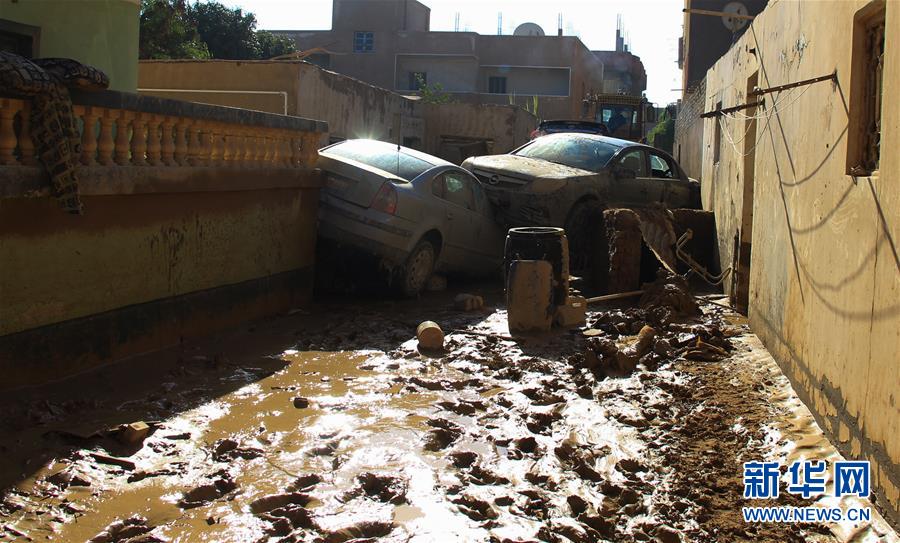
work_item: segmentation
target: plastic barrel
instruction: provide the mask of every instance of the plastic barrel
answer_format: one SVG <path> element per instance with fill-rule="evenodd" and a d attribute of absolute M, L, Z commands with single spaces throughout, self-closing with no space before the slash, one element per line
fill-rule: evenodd
<path fill-rule="evenodd" d="M 512 262 L 518 260 L 542 260 L 550 263 L 553 273 L 553 303 L 557 305 L 563 305 L 568 294 L 569 278 L 569 258 L 568 243 L 564 229 L 555 227 L 518 227 L 509 230 L 506 240 L 504 256 L 504 268 L 507 286 L 509 282 L 509 270 Z"/>

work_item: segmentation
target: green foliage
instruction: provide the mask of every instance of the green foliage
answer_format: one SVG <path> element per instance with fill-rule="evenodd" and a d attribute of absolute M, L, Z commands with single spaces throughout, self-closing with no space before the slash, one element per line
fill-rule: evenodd
<path fill-rule="evenodd" d="M 427 85 L 424 79 L 420 74 L 416 76 L 418 91 L 422 102 L 433 104 L 445 104 L 450 103 L 453 101 L 451 96 L 443 90 L 443 87 L 439 82 L 432 85 Z"/>
<path fill-rule="evenodd" d="M 539 96 L 532 96 L 530 103 L 526 100 L 525 104 L 521 106 L 524 109 L 536 117 L 540 120 L 538 113 L 539 101 Z M 515 94 L 508 94 L 509 105 L 518 105 Z"/>
<path fill-rule="evenodd" d="M 140 16 L 140 29 L 139 56 L 143 59 L 175 59 L 182 58 L 205 59 L 211 57 L 206 45 L 200 38 L 196 28 L 190 21 L 188 15 L 189 7 L 184 0 L 142 0 Z"/>
<path fill-rule="evenodd" d="M 297 49 L 292 40 L 263 31 L 256 30 L 256 16 L 239 8 L 229 8 L 213 0 L 207 2 L 180 0 L 141 0 L 140 58 L 167 59 L 178 58 L 201 59 L 211 58 L 239 60 L 265 59 L 293 52 Z"/>
<path fill-rule="evenodd" d="M 648 140 L 651 145 L 657 148 L 665 151 L 671 154 L 673 151 L 675 127 L 675 121 L 670 117 L 668 110 L 664 110 L 660 116 L 657 124 L 648 135 Z"/>

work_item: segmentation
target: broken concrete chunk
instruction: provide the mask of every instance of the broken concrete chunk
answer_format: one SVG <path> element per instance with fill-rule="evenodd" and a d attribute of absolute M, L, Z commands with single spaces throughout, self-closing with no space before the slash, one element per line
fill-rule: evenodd
<path fill-rule="evenodd" d="M 70 467 L 63 470 L 52 475 L 47 478 L 47 481 L 63 489 L 64 489 L 70 486 L 78 486 L 87 487 L 92 486 L 90 482 Z"/>
<path fill-rule="evenodd" d="M 124 444 L 133 445 L 142 442 L 149 434 L 150 430 L 150 426 L 143 421 L 139 421 L 128 424 L 122 425 L 117 435 L 117 439 Z"/>
<path fill-rule="evenodd" d="M 464 311 L 471 311 L 481 309 L 484 307 L 484 302 L 481 296 L 463 293 L 458 295 L 454 298 L 454 306 L 457 310 Z"/>

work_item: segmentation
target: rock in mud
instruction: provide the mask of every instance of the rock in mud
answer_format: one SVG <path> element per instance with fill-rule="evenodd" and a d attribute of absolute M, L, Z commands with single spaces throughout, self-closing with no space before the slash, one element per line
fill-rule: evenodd
<path fill-rule="evenodd" d="M 147 518 L 136 515 L 126 519 L 114 521 L 104 530 L 89 540 L 88 543 L 114 543 L 127 540 L 145 534 L 154 528 L 147 524 Z"/>
<path fill-rule="evenodd" d="M 451 501 L 456 504 L 461 512 L 473 520 L 478 521 L 482 521 L 492 519 L 496 519 L 499 515 L 495 509 L 486 501 L 467 495 L 463 495 Z"/>
<path fill-rule="evenodd" d="M 408 484 L 407 480 L 396 476 L 366 472 L 357 476 L 357 479 L 366 495 L 386 503 L 399 504 L 406 503 L 406 494 L 408 490 Z"/>
<path fill-rule="evenodd" d="M 454 466 L 461 469 L 470 467 L 477 461 L 479 457 L 476 453 L 469 451 L 452 452 L 449 456 Z"/>
<path fill-rule="evenodd" d="M 374 538 L 383 537 L 391 533 L 394 527 L 392 523 L 375 521 L 365 521 L 354 525 L 329 532 L 324 537 L 325 543 L 345 543 L 351 541 L 370 541 Z"/>
<path fill-rule="evenodd" d="M 664 324 L 679 319 L 696 317 L 701 314 L 697 301 L 691 293 L 686 280 L 682 276 L 671 273 L 664 269 L 660 269 L 654 282 L 643 285 L 644 293 L 639 302 L 639 307 L 644 309 L 654 317 L 656 321 Z"/>
<path fill-rule="evenodd" d="M 267 513 L 269 516 L 283 518 L 288 520 L 294 528 L 315 528 L 315 523 L 309 511 L 303 506 L 296 504 L 289 504 L 281 507 L 273 509 Z"/>
<path fill-rule="evenodd" d="M 304 507 L 313 499 L 309 495 L 295 492 L 268 495 L 257 499 L 250 503 L 250 509 L 255 514 L 259 514 L 268 512 L 278 508 L 284 507 L 290 504 L 295 504 Z"/>
<path fill-rule="evenodd" d="M 462 435 L 462 428 L 455 424 L 445 419 L 431 419 L 426 423 L 433 428 L 426 436 L 425 440 L 424 449 L 431 451 L 437 451 L 446 448 Z"/>
<path fill-rule="evenodd" d="M 90 481 L 76 472 L 73 468 L 69 467 L 48 477 L 47 481 L 59 487 L 59 488 L 64 489 L 70 486 L 76 486 L 87 487 L 91 486 Z"/>
<path fill-rule="evenodd" d="M 472 311 L 484 308 L 484 302 L 482 297 L 480 296 L 465 293 L 457 295 L 454 299 L 454 308 L 460 311 Z"/>
<path fill-rule="evenodd" d="M 238 487 L 228 473 L 223 471 L 214 475 L 213 479 L 209 482 L 194 488 L 184 493 L 178 503 L 183 509 L 187 509 L 197 507 L 219 498 Z"/>
<path fill-rule="evenodd" d="M 238 443 L 232 439 L 222 439 L 215 443 L 213 449 L 213 458 L 218 461 L 224 461 L 233 460 L 237 458 L 250 459 L 256 458 L 263 455 L 264 452 L 261 449 L 253 447 L 240 447 Z"/>
<path fill-rule="evenodd" d="M 304 409 L 310 407 L 310 400 L 304 397 L 298 396 L 293 398 L 292 403 L 295 408 L 300 409 Z"/>
<path fill-rule="evenodd" d="M 300 491 L 305 491 L 309 490 L 322 481 L 322 477 L 317 474 L 308 474 L 297 477 L 289 486 L 288 489 L 293 492 Z"/>

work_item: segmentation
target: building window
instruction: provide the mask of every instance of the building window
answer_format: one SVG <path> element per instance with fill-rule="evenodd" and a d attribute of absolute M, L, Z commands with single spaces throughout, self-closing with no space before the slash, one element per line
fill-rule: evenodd
<path fill-rule="evenodd" d="M 409 90 L 419 91 L 420 90 L 427 85 L 427 72 L 418 72 L 414 71 L 409 73 L 408 86 Z"/>
<path fill-rule="evenodd" d="M 720 155 L 722 135 L 722 124 L 719 116 L 714 116 L 713 119 L 715 123 L 714 138 L 713 161 L 715 165 L 720 162 Z M 722 108 L 722 101 L 716 103 L 715 110 L 719 112 Z"/>
<path fill-rule="evenodd" d="M 11 21 L 0 19 L 0 51 L 9 52 L 28 58 L 33 58 L 39 55 L 38 49 L 40 34 L 40 28 Z"/>
<path fill-rule="evenodd" d="M 374 51 L 374 33 L 372 32 L 358 31 L 354 33 L 354 39 L 353 50 L 357 53 L 365 53 Z"/>
<path fill-rule="evenodd" d="M 865 176 L 870 175 L 879 170 L 882 120 L 883 74 L 885 46 L 885 1 L 876 0 L 857 12 L 854 20 L 851 74 L 850 133 L 848 143 L 847 174 L 855 176 Z"/>
<path fill-rule="evenodd" d="M 488 92 L 492 94 L 507 94 L 507 77 L 489 77 L 488 84 Z"/>

